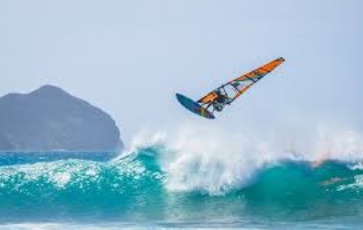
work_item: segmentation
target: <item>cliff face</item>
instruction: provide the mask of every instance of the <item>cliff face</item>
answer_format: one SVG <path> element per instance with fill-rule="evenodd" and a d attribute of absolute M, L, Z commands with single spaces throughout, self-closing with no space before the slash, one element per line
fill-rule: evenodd
<path fill-rule="evenodd" d="M 107 114 L 100 109 L 93 106 L 85 101 L 70 95 L 58 87 L 46 85 L 28 94 L 9 94 L 0 98 L 0 151 L 53 151 L 57 150 L 76 151 L 114 151 L 122 148 L 122 144 L 119 131 L 113 119 Z"/>

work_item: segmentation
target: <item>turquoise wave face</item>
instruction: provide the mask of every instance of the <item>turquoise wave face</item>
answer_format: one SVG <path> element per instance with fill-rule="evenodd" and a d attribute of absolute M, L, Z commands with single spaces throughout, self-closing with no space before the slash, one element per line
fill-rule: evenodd
<path fill-rule="evenodd" d="M 225 165 L 202 163 L 203 159 L 198 158 L 184 167 L 171 168 L 174 164 L 175 159 L 165 159 L 166 150 L 161 146 L 140 149 L 122 158 L 111 161 L 101 162 L 82 160 L 65 160 L 27 164 L 6 165 L 0 167 L 0 217 L 1 221 L 23 219 L 65 219 L 81 218 L 88 219 L 160 220 L 228 219 L 232 220 L 248 216 L 250 220 L 255 217 L 276 218 L 280 217 L 296 219 L 314 219 L 322 216 L 327 217 L 357 215 L 363 212 L 363 167 L 357 162 L 346 162 L 328 161 L 314 165 L 304 161 L 282 160 L 267 163 L 253 169 L 248 178 L 241 175 L 230 174 Z M 202 176 L 197 179 L 183 176 L 186 170 L 192 176 Z M 208 177 L 210 171 L 213 177 Z M 223 174 L 223 178 L 217 176 Z"/>

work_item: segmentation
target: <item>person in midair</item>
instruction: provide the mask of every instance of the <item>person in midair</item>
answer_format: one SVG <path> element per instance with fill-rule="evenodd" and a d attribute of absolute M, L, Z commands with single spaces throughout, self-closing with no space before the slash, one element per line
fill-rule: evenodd
<path fill-rule="evenodd" d="M 226 104 L 230 104 L 231 100 L 230 96 L 229 98 L 226 92 L 223 92 L 219 89 L 218 88 L 215 92 L 217 96 L 212 102 L 213 107 L 215 111 L 221 112 L 225 106 Z"/>

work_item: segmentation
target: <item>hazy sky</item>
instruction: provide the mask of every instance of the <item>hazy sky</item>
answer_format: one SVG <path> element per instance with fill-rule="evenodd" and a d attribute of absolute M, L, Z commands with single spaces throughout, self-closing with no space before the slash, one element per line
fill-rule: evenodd
<path fill-rule="evenodd" d="M 210 0 L 168 1 L 147 0 L 123 1 L 73 1 L 33 1 L 1 0 L 0 8 L 0 95 L 12 92 L 29 92 L 45 84 L 57 85 L 71 93 L 107 111 L 117 122 L 126 141 L 140 130 L 170 128 L 186 122 L 217 125 L 221 127 L 243 130 L 243 126 L 262 126 L 286 121 L 301 122 L 317 119 L 330 119 L 346 122 L 354 126 L 363 127 L 363 77 L 360 69 L 363 62 L 363 1 L 302 0 L 298 1 L 284 0 L 266 1 L 258 0 L 214 1 Z M 287 60 L 283 65 L 259 83 L 240 100 L 228 108 L 214 121 L 205 120 L 190 113 L 181 107 L 175 99 L 174 92 L 181 92 L 195 99 L 226 81 L 281 56 Z"/>

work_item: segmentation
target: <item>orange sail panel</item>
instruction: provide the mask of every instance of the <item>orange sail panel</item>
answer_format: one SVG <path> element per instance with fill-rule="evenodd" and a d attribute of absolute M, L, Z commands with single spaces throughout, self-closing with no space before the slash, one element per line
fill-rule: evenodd
<path fill-rule="evenodd" d="M 233 82 L 238 81 L 251 80 L 256 79 L 256 80 L 264 76 L 272 71 L 278 66 L 285 61 L 282 57 L 279 58 L 274 60 L 254 70 L 235 79 L 229 82 L 230 83 L 232 84 Z"/>
<path fill-rule="evenodd" d="M 213 100 L 217 98 L 217 94 L 213 91 L 209 93 L 197 101 L 198 103 L 207 104 L 211 103 Z"/>
<path fill-rule="evenodd" d="M 225 85 L 223 87 L 228 86 L 226 85 L 230 85 L 238 92 L 232 97 L 232 101 L 239 97 L 241 95 L 245 92 L 254 84 L 259 80 L 272 71 L 278 66 L 285 61 L 284 60 L 283 58 L 278 58 L 254 70 L 235 79 L 229 82 Z"/>
<path fill-rule="evenodd" d="M 217 97 L 216 90 L 222 89 L 226 92 L 232 92 L 231 98 L 231 102 L 233 101 L 245 92 L 254 84 L 281 64 L 285 61 L 282 57 L 280 57 L 254 70 L 228 82 L 217 88 L 200 99 L 199 98 L 198 103 L 206 104 L 210 104 Z"/>

